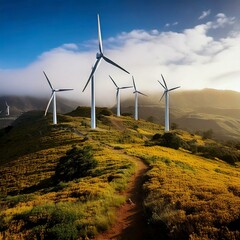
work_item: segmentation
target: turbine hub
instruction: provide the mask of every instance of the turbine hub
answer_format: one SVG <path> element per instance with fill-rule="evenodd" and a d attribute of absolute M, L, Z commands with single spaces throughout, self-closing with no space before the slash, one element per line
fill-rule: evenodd
<path fill-rule="evenodd" d="M 100 59 L 103 55 L 102 53 L 97 53 L 96 55 L 96 59 Z"/>

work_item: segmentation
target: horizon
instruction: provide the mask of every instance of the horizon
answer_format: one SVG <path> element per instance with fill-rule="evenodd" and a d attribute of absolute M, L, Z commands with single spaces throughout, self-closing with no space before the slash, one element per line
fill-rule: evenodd
<path fill-rule="evenodd" d="M 239 54 L 240 26 L 239 22 L 240 2 L 235 0 L 218 2 L 205 0 L 200 4 L 195 1 L 164 1 L 160 3 L 152 0 L 147 6 L 143 0 L 136 4 L 132 1 L 117 1 L 113 3 L 107 0 L 90 4 L 85 1 L 72 0 L 67 2 L 56 0 L 41 5 L 40 1 L 32 2 L 25 0 L 20 5 L 17 0 L 11 2 L 3 0 L 0 5 L 0 16 L 3 36 L 0 40 L 0 80 L 1 84 L 0 95 L 15 94 L 19 95 L 48 96 L 51 92 L 42 71 L 46 72 L 53 86 L 59 88 L 74 88 L 73 93 L 65 93 L 60 96 L 89 103 L 90 99 L 90 90 L 89 85 L 84 94 L 82 91 L 90 72 L 97 50 L 97 13 L 100 13 L 104 53 L 108 57 L 132 74 L 128 75 L 112 66 L 103 62 L 96 72 L 96 97 L 102 104 L 115 101 L 115 89 L 108 76 L 110 74 L 120 87 L 131 84 L 131 76 L 134 76 L 138 89 L 148 94 L 155 90 L 162 94 L 162 89 L 158 82 L 163 74 L 169 88 L 181 85 L 179 90 L 193 90 L 209 88 L 235 91 L 240 92 L 240 85 L 236 84 L 240 73 Z M 114 11 L 117 7 L 118 11 Z"/>
<path fill-rule="evenodd" d="M 170 97 L 170 105 L 173 106 L 179 104 L 174 102 L 175 98 L 178 98 L 178 96 L 185 97 L 181 94 L 187 94 L 185 98 L 189 98 L 188 94 L 201 94 L 201 93 L 205 94 L 209 92 L 209 91 L 213 93 L 213 97 L 217 96 L 216 102 L 218 99 L 218 94 L 230 94 L 234 96 L 238 95 L 240 99 L 240 92 L 232 90 L 225 90 L 209 88 L 199 89 L 189 89 L 185 90 L 180 88 L 178 91 L 171 92 Z M 164 100 L 159 101 L 160 97 L 162 96 L 163 92 L 158 92 L 157 90 L 153 92 L 146 98 L 142 97 L 141 96 L 139 100 L 142 107 L 152 106 L 155 105 L 160 107 L 160 108 L 165 106 Z M 11 98 L 24 98 L 42 101 L 45 99 L 46 103 L 43 108 L 44 111 L 51 95 L 52 94 L 47 94 L 39 96 L 25 95 L 0 95 L 0 100 L 4 99 L 0 104 L 4 106 L 6 98 L 10 100 L 11 103 Z M 57 103 L 60 99 L 62 105 L 65 100 L 68 106 L 70 102 L 74 104 L 73 110 L 76 107 L 90 107 L 90 99 L 80 103 L 79 100 L 73 99 L 68 97 L 61 94 L 57 94 Z M 134 94 L 124 93 L 124 90 L 122 95 L 121 93 L 121 106 L 126 105 L 130 101 L 132 101 L 132 104 L 128 106 L 134 106 Z M 114 101 L 102 104 L 99 98 L 97 98 L 97 102 L 96 107 L 116 108 L 116 95 L 115 95 Z M 229 104 L 229 109 L 231 109 L 231 106 Z M 173 98 L 173 101 L 171 101 L 171 98 Z M 224 106 L 226 109 L 226 103 Z M 199 95 L 196 96 L 197 99 Z M 234 107 L 237 109 L 237 106 Z M 240 104 L 239 107 L 240 109 Z M 51 106 L 50 109 L 51 111 Z"/>

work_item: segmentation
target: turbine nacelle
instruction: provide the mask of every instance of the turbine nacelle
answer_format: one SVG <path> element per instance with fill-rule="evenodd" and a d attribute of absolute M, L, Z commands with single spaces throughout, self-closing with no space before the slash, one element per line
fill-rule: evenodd
<path fill-rule="evenodd" d="M 103 57 L 103 53 L 96 53 L 96 58 L 97 60 Z"/>
<path fill-rule="evenodd" d="M 168 88 L 165 80 L 162 74 L 161 75 L 164 85 L 158 80 L 159 84 L 164 88 L 164 90 L 162 97 L 161 95 L 160 102 L 164 96 L 169 92 L 174 90 L 180 88 L 180 86 L 169 89 Z"/>
<path fill-rule="evenodd" d="M 133 75 L 132 78 L 133 82 L 134 92 L 132 93 L 136 94 L 134 93 L 140 94 L 146 96 L 147 96 L 147 95 L 137 90 L 135 82 Z"/>
<path fill-rule="evenodd" d="M 110 75 L 109 76 L 115 86 L 117 90 L 118 91 L 122 89 L 125 89 L 132 88 L 132 86 L 119 87 Z"/>

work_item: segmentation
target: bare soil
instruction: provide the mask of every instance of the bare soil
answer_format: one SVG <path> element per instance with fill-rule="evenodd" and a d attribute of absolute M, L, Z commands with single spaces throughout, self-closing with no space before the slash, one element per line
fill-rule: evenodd
<path fill-rule="evenodd" d="M 132 178 L 126 191 L 124 194 L 127 200 L 126 203 L 119 207 L 116 213 L 116 221 L 112 227 L 107 231 L 96 236 L 94 240 L 143 240 L 148 239 L 147 234 L 147 226 L 146 219 L 144 216 L 142 201 L 143 200 L 142 189 L 142 178 L 144 174 L 148 169 L 148 166 L 144 164 L 141 160 L 137 159 L 136 160 L 137 169 L 135 174 Z"/>

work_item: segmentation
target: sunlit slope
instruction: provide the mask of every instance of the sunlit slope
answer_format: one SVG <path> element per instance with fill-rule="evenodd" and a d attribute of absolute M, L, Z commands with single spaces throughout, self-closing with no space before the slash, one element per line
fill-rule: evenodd
<path fill-rule="evenodd" d="M 0 140 L 0 154 L 1 158 L 0 167 L 0 203 L 1 208 L 0 221 L 0 239 L 25 239 L 29 237 L 33 239 L 39 238 L 66 239 L 91 238 L 98 232 L 105 230 L 115 221 L 115 208 L 125 201 L 121 193 L 125 188 L 135 170 L 135 157 L 127 154 L 116 144 L 133 143 L 142 143 L 156 131 L 160 131 L 160 126 L 139 120 L 138 125 L 130 118 L 117 118 L 113 116 L 106 116 L 99 114 L 98 119 L 98 129 L 94 130 L 89 129 L 90 122 L 89 118 L 58 115 L 59 124 L 55 126 L 51 125 L 52 119 L 50 114 L 47 118 L 43 118 L 43 112 L 34 111 L 23 114 L 14 124 L 13 128 L 7 128 L 1 131 Z M 64 182 L 56 182 L 54 178 L 55 170 L 60 158 L 75 146 L 84 147 L 91 147 L 93 155 L 98 164 L 87 176 Z"/>
<path fill-rule="evenodd" d="M 144 204 L 149 215 L 149 221 L 160 228 L 163 232 L 167 232 L 171 239 L 207 239 L 239 239 L 240 203 L 240 168 L 231 166 L 220 160 L 211 160 L 194 155 L 181 150 L 176 150 L 159 146 L 149 147 L 136 146 L 133 151 L 129 145 L 126 152 L 140 157 L 150 163 L 151 170 L 147 174 L 144 189 L 146 195 Z"/>
<path fill-rule="evenodd" d="M 181 128 L 186 130 L 188 129 L 193 133 L 197 132 L 206 131 L 210 129 L 214 132 L 213 133 L 214 138 L 225 140 L 234 139 L 239 139 L 240 133 L 240 120 L 237 119 L 229 116 L 226 114 L 225 116 L 221 115 L 217 115 L 208 113 L 203 113 L 199 112 L 201 113 L 190 113 L 183 116 L 177 119 L 175 119 L 175 121 Z"/>
<path fill-rule="evenodd" d="M 23 114 L 11 127 L 1 130 L 0 135 L 0 203 L 1 208 L 0 221 L 0 238 L 11 239 L 37 239 L 66 239 L 93 238 L 96 234 L 109 228 L 116 218 L 115 209 L 125 201 L 122 194 L 135 170 L 137 161 L 142 160 L 149 164 L 150 168 L 145 177 L 143 188 L 144 203 L 146 220 L 149 224 L 149 239 L 162 235 L 163 239 L 218 239 L 223 236 L 227 239 L 238 239 L 240 208 L 240 174 L 239 163 L 230 165 L 218 159 L 208 159 L 195 154 L 202 154 L 199 149 L 194 154 L 182 148 L 176 150 L 160 146 L 154 146 L 151 140 L 155 134 L 163 135 L 163 126 L 142 120 L 136 121 L 131 117 L 117 117 L 112 115 L 108 109 L 97 109 L 97 130 L 90 129 L 89 108 L 80 108 L 67 115 L 58 115 L 59 124 L 53 127 L 51 114 L 44 118 L 42 112 L 34 111 Z M 67 181 L 55 181 L 55 173 L 56 167 L 62 157 L 75 147 L 91 147 L 93 156 L 98 165 L 86 176 Z M 217 144 L 212 140 L 204 140 L 200 136 L 177 130 L 176 134 L 186 143 L 201 146 Z"/>
<path fill-rule="evenodd" d="M 183 129 L 193 133 L 212 129 L 214 133 L 214 137 L 221 140 L 238 139 L 240 136 L 239 128 L 240 130 L 240 92 L 209 89 L 202 89 L 204 90 L 175 91 L 170 93 L 170 123 L 176 123 L 180 129 Z M 164 102 L 164 98 L 160 103 L 161 92 L 150 95 L 149 98 L 139 98 L 139 114 L 141 118 L 152 121 L 156 123 L 164 124 L 164 111 L 165 107 Z M 134 114 L 134 102 L 130 99 L 122 102 L 122 112 Z"/>

